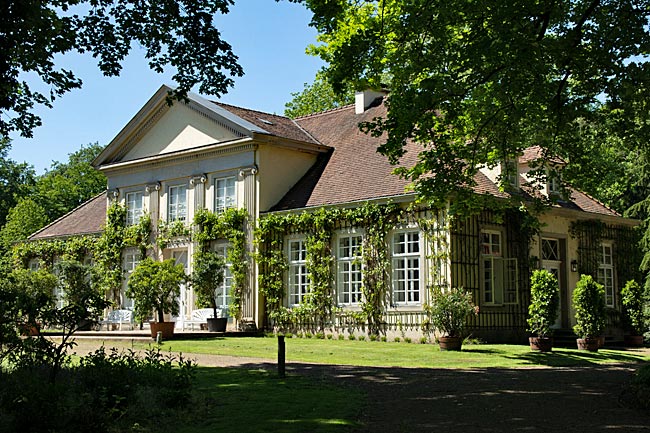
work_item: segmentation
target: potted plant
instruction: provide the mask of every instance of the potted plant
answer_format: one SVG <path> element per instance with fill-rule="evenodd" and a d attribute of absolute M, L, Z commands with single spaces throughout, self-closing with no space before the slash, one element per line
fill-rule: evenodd
<path fill-rule="evenodd" d="M 164 314 L 179 315 L 179 307 L 180 286 L 186 280 L 183 265 L 175 263 L 174 259 L 170 259 L 160 262 L 147 257 L 138 263 L 130 277 L 128 283 L 127 296 L 133 299 L 135 318 L 141 322 L 148 319 L 153 311 L 157 321 L 151 321 L 150 325 L 152 338 L 156 338 L 158 331 L 162 332 L 163 339 L 170 339 L 173 335 L 175 322 L 165 322 Z"/>
<path fill-rule="evenodd" d="M 558 282 L 555 276 L 546 270 L 535 270 L 531 277 L 531 302 L 529 306 L 528 317 L 527 321 L 528 325 L 528 331 L 535 335 L 528 338 L 531 350 L 538 350 L 544 352 L 548 352 L 552 350 L 553 342 L 552 335 L 553 331 L 551 327 L 557 318 L 559 303 L 559 287 Z"/>
<path fill-rule="evenodd" d="M 440 346 L 440 350 L 450 350 L 457 351 L 461 350 L 464 330 L 467 319 L 470 315 L 478 313 L 478 308 L 474 306 L 471 293 L 461 288 L 451 288 L 444 290 L 440 287 L 434 287 L 431 291 L 430 303 L 425 306 L 431 324 L 435 330 L 439 333 L 438 340 Z"/>
<path fill-rule="evenodd" d="M 644 295 L 642 287 L 634 280 L 629 280 L 621 291 L 621 299 L 624 310 L 625 317 L 631 333 L 624 335 L 624 341 L 627 346 L 640 347 L 643 345 L 643 336 L 646 327 L 644 313 Z"/>
<path fill-rule="evenodd" d="M 197 297 L 197 303 L 199 307 L 209 308 L 213 308 L 213 317 L 206 319 L 208 330 L 212 332 L 225 332 L 227 324 L 227 317 L 218 317 L 217 312 L 217 290 L 222 287 L 224 281 L 225 261 L 221 255 L 214 251 L 200 251 L 195 254 L 194 266 L 191 278 L 192 286 Z"/>
<path fill-rule="evenodd" d="M 598 283 L 590 275 L 582 275 L 576 286 L 573 293 L 573 305 L 575 312 L 576 323 L 573 328 L 574 332 L 578 337 L 577 341 L 578 349 L 593 351 L 597 351 L 599 346 L 599 338 L 605 327 L 605 317 L 606 311 L 604 286 Z"/>

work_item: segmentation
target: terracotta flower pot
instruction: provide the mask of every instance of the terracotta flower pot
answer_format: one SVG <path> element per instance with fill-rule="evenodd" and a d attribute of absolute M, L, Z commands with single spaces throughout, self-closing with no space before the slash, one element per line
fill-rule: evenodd
<path fill-rule="evenodd" d="M 644 342 L 644 337 L 641 335 L 624 335 L 624 342 L 625 346 L 630 347 L 642 347 Z"/>
<path fill-rule="evenodd" d="M 600 345 L 599 338 L 597 337 L 589 337 L 591 338 L 586 338 L 582 339 L 578 338 L 577 341 L 577 346 L 579 350 L 586 350 L 594 352 L 598 351 L 599 345 Z"/>
<path fill-rule="evenodd" d="M 535 351 L 546 352 L 551 352 L 553 345 L 553 338 L 549 337 L 529 337 L 530 349 Z"/>
<path fill-rule="evenodd" d="M 463 339 L 460 337 L 439 337 L 438 340 L 441 351 L 461 351 L 462 343 Z"/>
<path fill-rule="evenodd" d="M 152 339 L 156 339 L 158 331 L 161 331 L 163 340 L 171 339 L 174 334 L 175 322 L 149 322 L 150 324 L 151 335 Z"/>

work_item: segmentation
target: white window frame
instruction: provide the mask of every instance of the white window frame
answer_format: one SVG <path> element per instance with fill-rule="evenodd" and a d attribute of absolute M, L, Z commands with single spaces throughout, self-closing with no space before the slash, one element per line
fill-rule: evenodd
<path fill-rule="evenodd" d="M 215 178 L 213 182 L 214 190 L 214 213 L 221 213 L 230 208 L 237 208 L 237 177 L 233 175 L 234 176 L 228 176 Z M 224 182 L 224 186 L 219 186 L 219 182 Z M 232 188 L 232 194 L 229 194 L 229 189 Z M 227 184 L 232 181 L 232 185 Z"/>
<path fill-rule="evenodd" d="M 614 252 L 612 243 L 601 243 L 601 252 L 599 261 L 598 276 L 598 280 L 600 284 L 603 284 L 605 291 L 605 302 L 608 307 L 615 307 L 615 295 Z"/>
<path fill-rule="evenodd" d="M 128 285 L 128 280 L 140 261 L 142 260 L 139 251 L 132 249 L 126 249 L 123 254 L 123 269 L 125 277 L 123 290 L 121 294 L 120 305 L 121 309 L 133 310 L 133 299 L 126 297 L 126 289 Z"/>
<path fill-rule="evenodd" d="M 422 305 L 423 294 L 422 289 L 424 286 L 423 278 L 424 274 L 423 263 L 424 265 L 423 255 L 424 251 L 423 234 L 419 228 L 406 228 L 393 231 L 391 235 L 392 293 L 393 306 L 417 306 Z M 411 251 L 409 246 L 417 245 L 417 251 Z M 404 242 L 397 241 L 397 237 L 404 235 Z M 404 249 L 402 252 L 397 246 L 404 243 Z M 417 235 L 417 241 L 414 242 L 410 236 Z"/>
<path fill-rule="evenodd" d="M 181 184 L 177 185 L 170 185 L 168 188 L 167 211 L 167 218 L 169 222 L 180 221 L 187 222 L 188 209 L 187 205 L 188 189 L 186 184 Z"/>
<path fill-rule="evenodd" d="M 230 244 L 226 242 L 219 242 L 215 244 L 214 249 L 220 256 L 224 258 L 225 267 L 224 270 L 224 278 L 221 286 L 217 290 L 216 296 L 217 302 L 217 308 L 226 309 L 229 307 L 231 300 L 231 292 L 233 280 L 231 269 L 232 264 L 228 260 L 228 249 L 230 248 Z"/>
<path fill-rule="evenodd" d="M 287 254 L 289 267 L 287 271 L 288 275 L 288 305 L 292 307 L 300 305 L 304 300 L 306 295 L 311 291 L 309 275 L 307 268 L 306 253 L 307 255 L 306 242 L 306 237 L 288 237 L 286 241 Z M 298 257 L 293 254 L 293 245 L 298 245 Z"/>
<path fill-rule="evenodd" d="M 140 220 L 144 213 L 144 192 L 140 191 L 134 191 L 125 193 L 126 219 L 126 225 L 129 226 L 133 225 L 138 224 Z M 139 198 L 139 207 L 135 205 L 138 203 L 138 196 Z"/>
<path fill-rule="evenodd" d="M 337 233 L 335 250 L 337 265 L 337 296 L 338 304 L 350 306 L 359 305 L 362 300 L 363 272 L 363 268 L 361 260 L 362 255 L 361 253 L 363 242 L 363 233 L 353 230 Z M 341 245 L 346 241 L 348 245 Z"/>
<path fill-rule="evenodd" d="M 558 195 L 561 193 L 560 186 L 561 182 L 558 174 L 555 174 L 547 170 L 547 193 L 549 196 L 554 195 Z"/>
<path fill-rule="evenodd" d="M 551 238 L 541 237 L 541 249 L 540 253 L 542 260 L 557 261 L 561 261 L 560 250 L 560 243 L 559 239 L 555 238 Z M 556 257 L 545 256 L 545 252 L 544 245 L 546 243 L 550 244 L 552 243 L 556 245 L 558 250 L 554 251 Z"/>
<path fill-rule="evenodd" d="M 518 262 L 516 258 L 508 258 L 504 257 L 505 236 L 502 230 L 494 229 L 482 229 L 480 235 L 480 250 L 481 260 L 480 264 L 482 297 L 481 298 L 483 304 L 495 306 L 506 305 L 519 304 L 518 293 Z M 489 239 L 486 243 L 483 235 L 488 235 Z M 498 243 L 494 243 L 494 236 L 498 236 Z"/>

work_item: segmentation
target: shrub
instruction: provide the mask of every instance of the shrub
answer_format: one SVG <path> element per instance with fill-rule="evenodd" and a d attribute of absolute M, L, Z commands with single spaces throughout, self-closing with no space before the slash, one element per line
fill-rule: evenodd
<path fill-rule="evenodd" d="M 354 334 L 350 334 L 348 337 L 349 340 L 355 340 L 356 338 Z"/>
<path fill-rule="evenodd" d="M 376 334 L 371 334 L 369 337 L 370 341 L 377 341 L 378 337 Z"/>
<path fill-rule="evenodd" d="M 366 336 L 365 335 L 361 335 L 358 337 L 358 341 L 364 341 L 366 340 Z"/>
<path fill-rule="evenodd" d="M 380 338 L 381 341 L 383 342 L 387 342 L 387 337 L 384 335 L 383 334 Z"/>
<path fill-rule="evenodd" d="M 323 332 L 319 332 L 315 334 L 316 339 L 325 339 L 325 334 Z"/>
<path fill-rule="evenodd" d="M 338 340 L 344 340 L 345 338 L 344 334 L 338 334 Z"/>
<path fill-rule="evenodd" d="M 327 339 L 330 340 L 334 339 L 333 338 L 333 334 L 329 333 L 327 335 Z"/>
<path fill-rule="evenodd" d="M 576 324 L 573 329 L 576 334 L 580 338 L 586 338 L 597 337 L 603 332 L 605 325 L 605 297 L 604 286 L 594 281 L 592 277 L 588 275 L 582 275 L 576 286 L 573 293 L 573 304 L 576 314 Z"/>
<path fill-rule="evenodd" d="M 644 309 L 644 295 L 642 287 L 635 280 L 629 280 L 621 291 L 621 299 L 624 309 L 625 316 L 635 335 L 643 335 L 646 328 Z"/>
<path fill-rule="evenodd" d="M 419 341 L 420 341 L 420 344 L 427 344 L 428 340 L 428 338 L 423 336 L 424 337 L 421 337 Z"/>
<path fill-rule="evenodd" d="M 457 337 L 461 337 L 465 328 L 467 317 L 478 312 L 473 303 L 471 293 L 461 288 L 452 288 L 443 291 L 442 287 L 435 287 L 431 289 L 431 303 L 424 306 L 432 326 L 444 336 Z"/>
<path fill-rule="evenodd" d="M 551 327 L 557 319 L 559 303 L 559 287 L 558 282 L 555 276 L 546 270 L 535 270 L 531 277 L 531 301 L 528 311 L 528 330 L 533 334 L 541 338 L 547 337 L 551 335 L 552 331 Z"/>
<path fill-rule="evenodd" d="M 399 343 L 401 341 L 400 337 L 395 337 L 394 340 L 394 342 Z"/>
<path fill-rule="evenodd" d="M 405 337 L 404 340 L 405 343 L 411 343 L 412 341 L 413 340 L 409 337 Z"/>

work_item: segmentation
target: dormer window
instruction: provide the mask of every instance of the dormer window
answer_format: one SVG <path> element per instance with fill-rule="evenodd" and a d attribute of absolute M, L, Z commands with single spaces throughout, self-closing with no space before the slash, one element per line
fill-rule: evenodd
<path fill-rule="evenodd" d="M 519 186 L 519 177 L 518 168 L 516 160 L 512 159 L 508 159 L 503 162 L 502 168 L 503 166 L 502 175 L 502 180 L 505 186 L 510 188 L 517 189 Z"/>
<path fill-rule="evenodd" d="M 555 195 L 560 195 L 561 192 L 560 187 L 561 182 L 560 181 L 559 174 L 549 171 L 547 173 L 547 190 L 548 196 Z"/>

